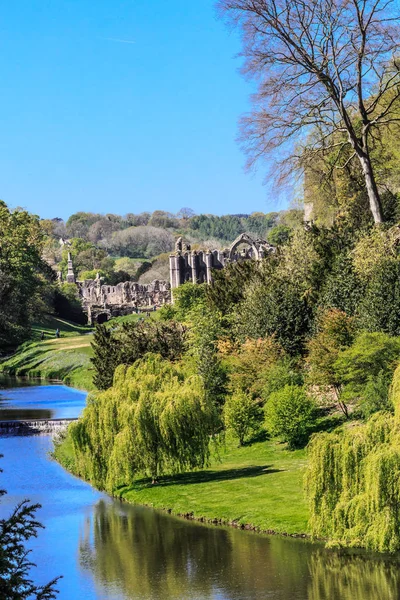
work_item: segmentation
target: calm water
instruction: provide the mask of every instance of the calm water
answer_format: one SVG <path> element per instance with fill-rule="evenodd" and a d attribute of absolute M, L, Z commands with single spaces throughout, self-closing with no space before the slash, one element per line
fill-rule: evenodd
<path fill-rule="evenodd" d="M 110 499 L 67 473 L 47 456 L 52 443 L 49 437 L 0 437 L 0 453 L 4 454 L 0 484 L 9 491 L 0 503 L 0 516 L 8 514 L 17 501 L 26 498 L 43 505 L 38 516 L 46 527 L 32 545 L 32 558 L 39 566 L 34 571 L 35 580 L 44 582 L 59 574 L 65 575 L 59 586 L 61 600 L 120 600 L 124 599 L 153 600 L 376 600 L 398 600 L 400 596 L 400 558 L 376 557 L 363 553 L 341 554 L 298 540 L 260 536 L 250 533 L 186 522 L 149 509 L 129 506 Z M 58 386 L 42 386 L 1 392 L 16 411 L 19 405 L 25 410 L 32 402 L 42 406 L 48 399 L 47 411 L 65 410 L 68 397 L 72 407 L 77 401 L 77 392 Z"/>
<path fill-rule="evenodd" d="M 77 418 L 82 411 L 85 405 L 86 399 L 86 393 L 66 387 L 62 385 L 50 385 L 40 386 L 31 384 L 27 388 L 27 382 L 22 380 L 14 382 L 14 387 L 2 389 L 2 386 L 10 384 L 10 381 L 4 380 L 0 380 L 0 420 L 50 419 Z"/>

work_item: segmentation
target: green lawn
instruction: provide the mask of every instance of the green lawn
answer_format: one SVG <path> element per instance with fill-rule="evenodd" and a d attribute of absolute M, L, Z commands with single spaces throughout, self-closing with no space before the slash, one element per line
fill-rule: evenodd
<path fill-rule="evenodd" d="M 57 327 L 59 329 L 63 337 L 70 337 L 84 334 L 93 331 L 93 328 L 81 325 L 62 319 L 50 315 L 43 317 L 40 323 L 35 323 L 32 327 L 32 340 L 40 340 L 41 333 L 45 332 L 45 339 L 54 338 Z"/>
<path fill-rule="evenodd" d="M 205 470 L 162 479 L 154 486 L 147 480 L 137 481 L 132 487 L 119 489 L 115 494 L 130 502 L 168 510 L 177 515 L 192 513 L 194 518 L 212 521 L 217 520 L 226 523 L 236 522 L 245 525 L 251 525 L 262 531 L 272 531 L 282 533 L 299 534 L 308 532 L 308 511 L 303 490 L 303 480 L 306 457 L 304 450 L 288 451 L 285 446 L 274 440 L 237 448 L 234 443 L 228 443 L 227 448 L 221 455 L 221 462 L 213 461 L 210 468 Z"/>
<path fill-rule="evenodd" d="M 92 380 L 93 376 L 93 371 L 90 359 L 92 355 L 91 340 L 91 328 L 85 327 L 52 317 L 48 317 L 45 321 L 34 326 L 32 339 L 37 341 L 31 341 L 21 345 L 13 355 L 0 364 L 0 372 L 8 375 L 47 379 L 56 379 L 80 389 L 90 390 L 94 388 Z M 60 339 L 54 338 L 57 327 L 61 330 L 61 335 Z M 40 334 L 43 330 L 46 336 L 44 340 L 40 342 Z"/>

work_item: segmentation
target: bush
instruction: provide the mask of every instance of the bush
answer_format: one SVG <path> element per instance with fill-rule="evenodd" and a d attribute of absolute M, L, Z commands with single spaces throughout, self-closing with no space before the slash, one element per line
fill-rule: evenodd
<path fill-rule="evenodd" d="M 370 377 L 364 388 L 360 404 L 361 411 L 364 417 L 368 419 L 373 413 L 384 410 L 385 411 L 393 411 L 393 406 L 389 397 L 389 391 L 391 380 L 391 375 L 382 371 L 375 377 Z"/>
<path fill-rule="evenodd" d="M 260 429 L 261 415 L 261 411 L 259 405 L 254 401 L 250 395 L 238 390 L 226 400 L 223 411 L 223 416 L 226 428 L 232 431 L 239 441 L 239 445 L 242 446 L 247 436 L 251 433 L 255 433 Z"/>
<path fill-rule="evenodd" d="M 304 445 L 307 441 L 315 422 L 315 403 L 305 392 L 303 388 L 299 386 L 286 385 L 284 388 L 271 394 L 267 402 L 265 411 L 267 429 L 274 435 L 282 437 L 288 444 L 291 449 Z"/>
<path fill-rule="evenodd" d="M 383 331 L 391 335 L 400 335 L 400 261 L 388 260 L 385 263 L 381 264 L 380 268 L 372 273 L 367 286 L 366 292 L 359 306 L 359 315 L 360 327 L 372 332 L 375 331 Z"/>
<path fill-rule="evenodd" d="M 263 398 L 267 400 L 270 395 L 288 385 L 291 386 L 303 386 L 303 375 L 298 369 L 293 359 L 285 358 L 272 366 L 268 372 L 266 382 L 262 394 Z"/>
<path fill-rule="evenodd" d="M 338 380 L 345 386 L 344 393 L 344 397 L 353 399 L 363 396 L 365 387 L 371 379 L 386 375 L 391 378 L 398 363 L 400 358 L 400 338 L 391 336 L 385 333 L 362 333 L 355 341 L 351 347 L 339 353 L 338 357 L 334 365 Z"/>
<path fill-rule="evenodd" d="M 240 390 L 251 395 L 253 399 L 260 398 L 270 371 L 276 363 L 284 354 L 282 347 L 276 341 L 273 336 L 262 339 L 248 339 L 238 348 L 237 352 L 232 352 L 225 361 L 231 370 L 230 379 L 231 387 L 235 390 Z"/>

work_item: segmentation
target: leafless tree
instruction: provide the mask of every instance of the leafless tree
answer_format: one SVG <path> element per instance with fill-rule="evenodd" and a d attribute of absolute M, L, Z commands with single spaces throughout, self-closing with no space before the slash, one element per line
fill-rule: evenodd
<path fill-rule="evenodd" d="M 223 17 L 241 29 L 243 36 L 244 73 L 258 81 L 257 91 L 253 97 L 253 110 L 242 121 L 242 134 L 250 164 L 279 147 L 290 147 L 292 159 L 296 154 L 295 146 L 307 140 L 307 159 L 319 158 L 323 151 L 334 152 L 336 166 L 343 168 L 347 161 L 358 158 L 363 172 L 371 210 L 376 224 L 383 221 L 382 209 L 370 154 L 371 143 L 381 127 L 387 127 L 400 120 L 399 102 L 400 96 L 400 61 L 398 54 L 400 39 L 400 20 L 395 11 L 397 4 L 395 0 L 219 0 L 217 6 Z"/>

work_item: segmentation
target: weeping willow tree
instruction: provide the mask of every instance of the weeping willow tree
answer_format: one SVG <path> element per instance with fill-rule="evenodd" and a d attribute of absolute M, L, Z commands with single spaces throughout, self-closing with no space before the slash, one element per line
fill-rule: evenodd
<path fill-rule="evenodd" d="M 172 473 L 202 467 L 208 462 L 210 435 L 214 421 L 214 405 L 207 399 L 200 376 L 190 374 L 184 365 L 163 360 L 160 355 L 149 354 L 131 367 L 120 365 L 115 372 L 113 387 L 103 392 L 92 395 L 81 419 L 71 425 L 69 430 L 74 448 L 77 474 L 87 479 L 100 488 L 111 492 L 120 486 L 130 484 L 137 474 L 147 474 L 154 479 L 165 473 Z"/>
<path fill-rule="evenodd" d="M 395 407 L 395 416 L 387 412 L 376 413 L 366 424 L 354 425 L 331 434 L 319 434 L 312 439 L 309 445 L 309 465 L 306 477 L 306 487 L 310 506 L 311 518 L 310 522 L 313 535 L 329 539 L 329 545 L 358 546 L 381 552 L 395 552 L 400 550 L 400 366 L 394 376 L 391 392 L 392 400 Z"/>

